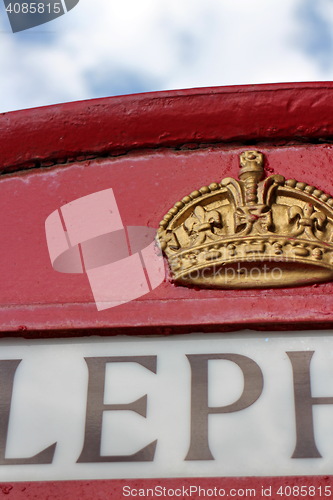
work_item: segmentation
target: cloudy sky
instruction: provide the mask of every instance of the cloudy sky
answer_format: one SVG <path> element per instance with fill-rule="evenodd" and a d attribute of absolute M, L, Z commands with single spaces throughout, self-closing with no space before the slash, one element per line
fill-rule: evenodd
<path fill-rule="evenodd" d="M 0 0 L 0 112 L 62 102 L 133 93 L 182 88 L 276 82 L 333 80 L 333 0 L 82 0 L 67 14 L 39 27 L 13 34 L 3 4 Z"/>

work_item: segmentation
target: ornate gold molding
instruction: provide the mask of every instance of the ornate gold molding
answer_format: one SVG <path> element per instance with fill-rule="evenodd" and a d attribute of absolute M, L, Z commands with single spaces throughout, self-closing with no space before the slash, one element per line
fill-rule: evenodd
<path fill-rule="evenodd" d="M 247 288 L 295 286 L 327 281 L 333 279 L 333 198 L 319 189 L 293 179 L 287 181 L 282 175 L 273 175 L 263 180 L 263 155 L 256 151 L 247 151 L 241 154 L 239 180 L 227 178 L 193 192 L 174 205 L 161 221 L 158 234 L 161 247 L 168 259 L 174 281 L 182 284 L 218 288 Z"/>

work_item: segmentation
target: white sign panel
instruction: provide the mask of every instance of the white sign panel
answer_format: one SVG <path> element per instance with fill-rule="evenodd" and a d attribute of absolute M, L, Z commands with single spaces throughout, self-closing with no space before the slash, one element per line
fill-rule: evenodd
<path fill-rule="evenodd" d="M 59 340 L 0 340 L 0 481 L 6 481 L 209 476 L 269 476 L 330 474 L 333 468 L 333 340 L 332 332 L 312 332 L 208 334 L 195 334 L 165 338 L 142 338 L 126 337 Z"/>

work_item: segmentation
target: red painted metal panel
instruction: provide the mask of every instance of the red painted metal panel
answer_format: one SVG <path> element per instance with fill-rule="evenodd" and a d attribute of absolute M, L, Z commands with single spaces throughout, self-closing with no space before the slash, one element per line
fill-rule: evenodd
<path fill-rule="evenodd" d="M 300 477 L 291 477 L 261 477 L 239 478 L 188 478 L 166 479 L 143 479 L 86 481 L 11 483 L 0 483 L 0 495 L 11 500 L 43 499 L 52 500 L 96 500 L 134 498 L 144 498 L 151 500 L 158 498 L 178 498 L 196 500 L 203 498 L 243 498 L 281 500 L 289 498 L 301 498 L 310 499 L 331 498 L 333 494 L 333 476 Z"/>
<path fill-rule="evenodd" d="M 29 336 L 31 330 L 47 332 L 71 331 L 74 336 L 93 328 L 112 329 L 115 334 L 120 329 L 142 328 L 161 333 L 195 330 L 230 330 L 249 326 L 257 328 L 302 328 L 316 325 L 329 326 L 333 320 L 333 283 L 281 289 L 247 290 L 199 290 L 176 286 L 168 279 L 152 292 L 136 300 L 105 311 L 97 311 L 86 275 L 65 274 L 54 271 L 51 265 L 46 244 L 44 225 L 47 216 L 61 206 L 80 197 L 108 188 L 113 188 L 124 225 L 145 226 L 156 228 L 162 217 L 174 203 L 195 189 L 230 175 L 238 176 L 238 155 L 245 147 L 214 146 L 195 150 L 177 151 L 168 149 L 130 154 L 125 156 L 86 161 L 45 169 L 35 169 L 2 177 L 0 184 L 0 205 L 2 236 L 0 267 L 2 282 L 0 290 L 0 330 Z M 329 193 L 333 193 L 331 170 L 332 145 L 256 146 L 267 156 L 267 170 L 312 184 Z"/>

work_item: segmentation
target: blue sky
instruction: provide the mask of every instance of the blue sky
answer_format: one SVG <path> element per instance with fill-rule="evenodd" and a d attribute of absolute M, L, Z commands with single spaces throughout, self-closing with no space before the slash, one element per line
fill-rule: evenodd
<path fill-rule="evenodd" d="M 80 0 L 79 4 L 67 14 L 39 27 L 13 35 L 2 1 L 0 11 L 0 112 L 62 102 L 133 93 L 182 88 L 259 83 L 328 80 L 333 80 L 333 0 L 327 0 L 125 0 Z"/>

